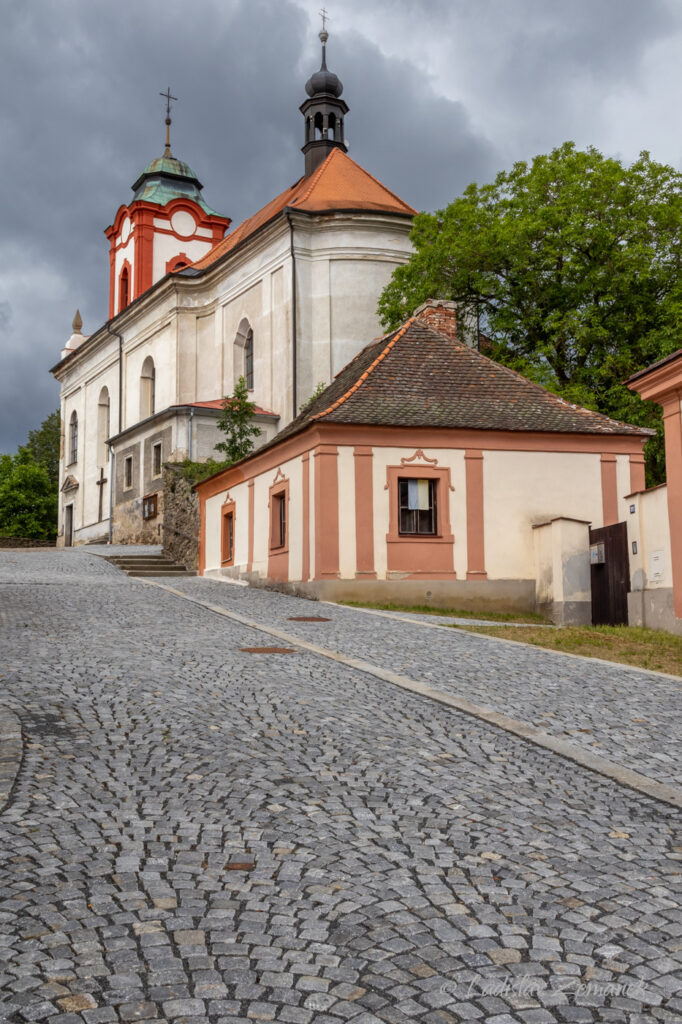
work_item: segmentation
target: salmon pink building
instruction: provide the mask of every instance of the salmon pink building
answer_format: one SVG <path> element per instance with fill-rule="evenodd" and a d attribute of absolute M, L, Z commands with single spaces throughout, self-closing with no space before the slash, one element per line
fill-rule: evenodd
<path fill-rule="evenodd" d="M 201 512 L 200 571 L 203 575 L 237 577 L 313 596 L 338 599 L 425 601 L 452 607 L 542 609 L 558 621 L 591 621 L 589 527 L 607 526 L 625 519 L 625 496 L 644 487 L 643 446 L 650 432 L 568 403 L 458 340 L 454 303 L 431 300 L 397 330 L 367 345 L 339 372 L 325 391 L 261 450 L 197 486 Z"/>
<path fill-rule="evenodd" d="M 630 389 L 640 394 L 642 398 L 654 401 L 663 408 L 667 483 L 647 490 L 643 487 L 629 496 L 627 514 L 631 584 L 631 591 L 628 597 L 630 623 L 682 634 L 682 348 L 635 375 L 627 382 Z"/>

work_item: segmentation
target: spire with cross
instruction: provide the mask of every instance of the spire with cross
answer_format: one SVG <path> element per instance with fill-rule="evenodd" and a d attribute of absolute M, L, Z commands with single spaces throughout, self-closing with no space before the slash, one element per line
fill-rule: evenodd
<path fill-rule="evenodd" d="M 321 69 L 326 71 L 326 45 L 329 35 L 326 28 L 326 24 L 329 19 L 329 17 L 325 7 L 319 13 L 322 20 L 322 29 L 319 34 L 319 38 L 322 44 L 322 60 Z"/>
<path fill-rule="evenodd" d="M 170 87 L 168 87 L 166 93 L 159 93 L 166 101 L 166 117 L 165 121 L 166 127 L 166 139 L 164 156 L 171 157 L 172 155 L 170 147 L 170 127 L 172 122 L 170 114 L 171 112 L 171 101 L 177 101 L 177 97 L 171 96 Z"/>

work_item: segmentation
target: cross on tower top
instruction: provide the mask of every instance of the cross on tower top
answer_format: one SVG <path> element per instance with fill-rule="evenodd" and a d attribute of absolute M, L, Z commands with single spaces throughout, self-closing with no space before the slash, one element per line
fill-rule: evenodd
<path fill-rule="evenodd" d="M 159 95 L 166 99 L 166 117 L 165 121 L 166 127 L 166 140 L 164 156 L 171 156 L 170 145 L 170 141 L 171 109 L 171 101 L 178 101 L 178 98 L 171 95 L 170 88 L 169 86 L 164 94 L 162 91 Z"/>
<path fill-rule="evenodd" d="M 319 35 L 319 37 L 323 45 L 323 64 L 325 59 L 325 45 L 328 39 L 329 34 L 326 28 L 327 21 L 330 20 L 325 7 L 319 13 L 322 20 L 322 29 Z"/>

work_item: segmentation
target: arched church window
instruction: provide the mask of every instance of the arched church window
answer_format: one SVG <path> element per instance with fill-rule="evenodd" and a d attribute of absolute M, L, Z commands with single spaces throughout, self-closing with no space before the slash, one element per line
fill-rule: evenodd
<path fill-rule="evenodd" d="M 69 439 L 69 464 L 76 463 L 78 458 L 78 417 L 76 411 L 73 411 L 70 418 Z"/>
<path fill-rule="evenodd" d="M 336 118 L 333 112 L 328 115 L 328 137 L 331 139 L 336 140 L 337 137 L 336 132 Z"/>
<path fill-rule="evenodd" d="M 141 372 L 140 381 L 140 419 L 144 419 L 154 414 L 155 410 L 155 368 L 153 360 L 151 356 L 147 356 L 144 361 Z"/>
<path fill-rule="evenodd" d="M 128 266 L 126 264 L 121 272 L 119 282 L 119 312 L 126 308 L 130 300 L 130 279 Z"/>
<path fill-rule="evenodd" d="M 181 253 L 167 261 L 166 266 L 166 273 L 176 272 L 189 266 L 191 261 L 185 253 Z"/>
<path fill-rule="evenodd" d="M 324 137 L 324 125 L 323 116 L 321 112 L 316 112 L 314 120 L 315 138 L 320 139 Z"/>
<path fill-rule="evenodd" d="M 110 398 L 108 389 L 105 385 L 101 390 L 98 403 L 97 456 L 98 465 L 103 467 L 107 459 L 107 449 L 106 442 L 109 436 L 110 430 Z"/>
<path fill-rule="evenodd" d="M 234 361 L 234 384 L 236 385 L 240 377 L 244 376 L 248 390 L 254 390 L 254 335 L 248 319 L 243 318 L 235 336 L 233 353 Z"/>
<path fill-rule="evenodd" d="M 254 362 L 253 339 L 253 331 L 249 329 L 246 340 L 244 360 L 245 372 L 245 377 L 248 390 L 253 390 L 254 386 Z"/>

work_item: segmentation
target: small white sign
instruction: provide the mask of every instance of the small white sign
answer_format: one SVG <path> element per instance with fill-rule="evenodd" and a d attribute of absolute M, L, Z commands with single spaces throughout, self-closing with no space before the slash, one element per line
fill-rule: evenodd
<path fill-rule="evenodd" d="M 590 546 L 590 563 L 594 565 L 599 564 L 605 564 L 605 546 L 604 542 L 599 542 Z"/>
<path fill-rule="evenodd" d="M 650 581 L 660 581 L 663 579 L 665 566 L 664 563 L 664 554 L 662 550 L 651 552 L 650 561 Z"/>

